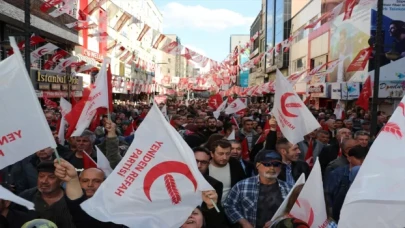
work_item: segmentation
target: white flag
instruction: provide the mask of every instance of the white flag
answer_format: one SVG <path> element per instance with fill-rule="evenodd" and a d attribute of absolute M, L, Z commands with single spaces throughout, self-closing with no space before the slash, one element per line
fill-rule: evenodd
<path fill-rule="evenodd" d="M 290 212 L 291 215 L 308 223 L 309 227 L 314 228 L 327 227 L 329 221 L 327 217 L 325 202 L 321 170 L 319 160 L 317 160 L 298 198 Z"/>
<path fill-rule="evenodd" d="M 77 123 L 75 131 L 72 134 L 72 136 L 80 136 L 84 130 L 88 127 L 94 116 L 96 114 L 97 108 L 103 107 L 107 108 L 109 107 L 108 94 L 107 71 L 107 64 L 109 64 L 110 59 L 105 57 L 102 66 L 98 74 L 88 99 Z"/>
<path fill-rule="evenodd" d="M 97 167 L 102 170 L 103 170 L 106 176 L 109 176 L 113 171 L 113 170 L 110 165 L 110 163 L 103 153 L 100 150 L 96 145 L 97 155 Z"/>
<path fill-rule="evenodd" d="M 65 141 L 65 128 L 67 123 L 64 117 L 65 117 L 65 115 L 71 111 L 72 107 L 71 103 L 62 97 L 60 99 L 61 118 L 60 123 L 60 127 L 58 133 L 59 143 L 62 145 L 64 145 Z"/>
<path fill-rule="evenodd" d="M 31 53 L 31 63 L 33 63 L 39 59 L 44 55 L 52 52 L 58 48 L 57 46 L 51 43 L 48 43 L 38 48 L 32 52 Z"/>
<path fill-rule="evenodd" d="M 16 44 L 14 37 L 10 37 L 10 43 L 14 50 L 14 54 L 0 62 L 0 97 L 4 98 L 0 100 L 0 169 L 19 161 L 32 154 L 47 147 L 56 148 L 56 143 L 38 100 L 25 66 L 20 51 Z"/>
<path fill-rule="evenodd" d="M 338 100 L 338 103 L 337 101 L 336 106 L 334 110 L 334 113 L 336 117 L 336 119 L 342 119 L 342 116 L 344 115 L 342 115 L 344 111 L 344 108 L 340 100 Z"/>
<path fill-rule="evenodd" d="M 235 130 L 232 130 L 231 134 L 228 136 L 227 140 L 235 140 L 236 139 L 235 134 Z"/>
<path fill-rule="evenodd" d="M 198 170 L 192 150 L 170 124 L 166 121 L 155 103 L 136 132 L 134 140 L 125 156 L 107 179 L 102 184 L 91 199 L 84 202 L 80 205 L 86 213 L 100 221 L 121 224 L 131 227 L 145 227 L 152 228 L 179 227 L 185 222 L 197 205 L 202 203 L 201 191 L 213 190 Z"/>
<path fill-rule="evenodd" d="M 244 109 L 247 107 L 246 104 L 240 99 L 238 98 L 236 99 L 230 104 L 228 106 L 225 110 L 225 113 L 228 114 L 232 114 Z"/>
<path fill-rule="evenodd" d="M 10 201 L 14 203 L 18 204 L 25 207 L 30 210 L 35 210 L 34 205 L 33 203 L 22 198 L 16 195 L 7 189 L 0 185 L 0 199 Z"/>
<path fill-rule="evenodd" d="M 216 110 L 216 111 L 213 112 L 214 117 L 215 117 L 217 120 L 220 115 L 220 112 L 224 111 L 226 107 L 228 100 L 228 98 L 226 98 Z"/>
<path fill-rule="evenodd" d="M 272 221 L 273 221 L 279 217 L 284 215 L 285 210 L 287 206 L 289 199 L 292 193 L 297 186 L 305 183 L 305 175 L 306 174 L 302 173 L 298 180 L 296 182 L 293 187 L 290 191 L 287 196 L 284 200 L 282 204 L 281 204 L 276 212 L 273 216 L 271 220 Z"/>
<path fill-rule="evenodd" d="M 60 60 L 59 64 L 55 67 L 53 71 L 57 72 L 58 73 L 62 72 L 65 68 L 69 66 L 78 61 L 78 58 L 76 56 L 72 56 L 66 59 Z"/>
<path fill-rule="evenodd" d="M 395 228 L 401 228 L 405 226 L 405 175 L 405 167 L 403 164 L 405 157 L 404 153 L 405 143 L 404 137 L 405 133 L 405 96 L 397 107 L 389 121 L 381 130 L 378 136 L 372 145 L 346 196 L 340 215 L 339 228 L 361 228 L 365 227 L 370 228 L 380 228 L 384 227 Z"/>
<path fill-rule="evenodd" d="M 312 132 L 316 129 L 320 128 L 320 124 L 318 122 L 295 92 L 292 86 L 286 79 L 278 69 L 277 69 L 275 97 L 274 102 L 274 106 L 272 110 L 272 114 L 276 119 L 281 131 L 286 138 L 290 143 L 295 144 L 303 140 L 304 140 L 304 136 Z M 294 112 L 290 111 L 294 110 Z"/>

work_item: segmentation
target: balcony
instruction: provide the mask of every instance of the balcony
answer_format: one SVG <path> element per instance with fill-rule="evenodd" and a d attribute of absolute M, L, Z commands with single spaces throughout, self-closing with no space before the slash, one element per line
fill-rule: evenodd
<path fill-rule="evenodd" d="M 65 14 L 55 18 L 47 14 L 40 11 L 40 7 L 44 2 L 41 0 L 31 0 L 31 24 L 33 28 L 33 33 L 37 29 L 39 29 L 46 33 L 46 36 L 53 38 L 61 38 L 76 43 L 78 42 L 78 33 L 75 29 L 71 29 L 65 26 L 65 24 L 71 23 L 76 21 L 76 19 L 69 15 Z M 25 0 L 3 0 L 3 2 L 0 1 L 0 19 L 6 22 L 11 25 L 18 27 L 23 27 L 24 21 L 24 4 Z"/>

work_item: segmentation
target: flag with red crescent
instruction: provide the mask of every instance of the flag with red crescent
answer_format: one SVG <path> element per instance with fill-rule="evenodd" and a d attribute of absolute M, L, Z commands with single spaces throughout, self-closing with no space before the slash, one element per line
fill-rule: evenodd
<path fill-rule="evenodd" d="M 405 96 L 393 112 L 388 122 L 384 126 L 373 143 L 370 149 L 360 150 L 361 146 L 357 151 L 367 155 L 358 171 L 357 175 L 353 175 L 356 167 L 352 167 L 349 175 L 353 176 L 353 180 L 347 193 L 340 213 L 339 228 L 366 227 L 403 227 L 405 223 L 404 212 L 405 214 L 405 208 L 403 204 L 405 197 L 403 193 L 405 188 L 405 180 L 402 173 L 404 169 L 403 162 L 405 158 L 404 150 L 405 144 L 404 136 L 405 134 L 405 119 L 404 110 Z"/>
<path fill-rule="evenodd" d="M 181 227 L 196 206 L 201 204 L 201 197 L 202 191 L 213 190 L 198 169 L 192 150 L 178 133 L 165 118 L 155 103 L 137 130 L 136 136 L 128 151 L 114 170 L 98 189 L 93 197 L 81 204 L 82 209 L 90 216 L 100 221 L 108 221 L 130 227 Z"/>
<path fill-rule="evenodd" d="M 277 69 L 276 82 L 275 88 L 276 88 L 273 108 L 272 113 L 276 119 L 282 133 L 287 138 L 290 143 L 295 144 L 303 140 L 304 140 L 304 136 L 308 134 L 321 127 L 317 120 L 315 118 L 295 92 L 291 84 L 281 72 Z"/>

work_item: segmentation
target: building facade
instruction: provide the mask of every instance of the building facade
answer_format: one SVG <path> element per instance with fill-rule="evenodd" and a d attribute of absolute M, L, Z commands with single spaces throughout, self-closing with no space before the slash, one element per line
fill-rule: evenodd
<path fill-rule="evenodd" d="M 26 31 L 32 36 L 42 37 L 45 41 L 29 47 L 31 52 L 44 45 L 50 43 L 57 46 L 57 49 L 42 56 L 37 60 L 31 59 L 31 79 L 38 96 L 41 97 L 45 94 L 50 98 L 65 97 L 69 95 L 77 96 L 81 96 L 83 88 L 83 81 L 81 77 L 76 77 L 80 79 L 80 84 L 71 85 L 67 84 L 44 83 L 40 83 L 37 79 L 36 75 L 45 73 L 45 64 L 53 55 L 56 51 L 61 50 L 65 51 L 67 57 L 73 55 L 74 48 L 79 42 L 78 32 L 74 29 L 66 27 L 65 24 L 77 21 L 75 16 L 77 9 L 74 7 L 70 14 L 64 14 L 58 17 L 53 17 L 48 14 L 41 11 L 40 7 L 44 2 L 40 0 L 31 0 L 30 15 L 31 20 L 30 31 Z M 0 2 L 0 61 L 8 57 L 11 49 L 9 42 L 9 37 L 12 36 L 15 38 L 17 43 L 24 41 L 26 29 L 24 24 L 25 16 L 25 0 L 5 0 Z M 57 73 L 47 72 L 56 77 L 63 77 L 69 73 L 64 70 Z M 21 48 L 21 52 L 24 59 L 25 48 Z M 53 69 L 57 64 L 53 64 L 48 68 Z M 49 10 L 56 10 L 56 8 L 52 8 Z"/>
<path fill-rule="evenodd" d="M 249 86 L 256 85 L 258 85 L 264 83 L 264 76 L 265 78 L 264 70 L 260 61 L 259 64 L 250 69 L 249 76 Z M 253 43 L 250 48 L 250 52 L 249 59 L 252 59 L 263 53 L 263 48 L 261 48 L 261 42 L 260 35 Z M 253 37 L 256 33 L 261 31 L 262 29 L 262 12 L 260 11 L 255 20 L 252 24 L 250 28 L 250 36 Z"/>
<path fill-rule="evenodd" d="M 246 34 L 235 34 L 230 36 L 230 46 L 229 53 L 231 53 L 236 49 L 234 48 L 241 45 L 243 46 L 248 42 L 250 41 L 250 35 Z"/>

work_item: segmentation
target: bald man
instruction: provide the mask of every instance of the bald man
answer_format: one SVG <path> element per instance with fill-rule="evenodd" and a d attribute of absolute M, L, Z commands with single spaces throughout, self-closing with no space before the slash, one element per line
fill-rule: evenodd
<path fill-rule="evenodd" d="M 90 169 L 86 169 L 82 172 L 81 173 L 79 177 L 80 184 L 82 189 L 84 189 L 85 193 L 88 198 L 92 197 L 96 191 L 105 179 L 105 175 L 103 171 L 101 169 L 97 168 L 88 168 Z"/>

